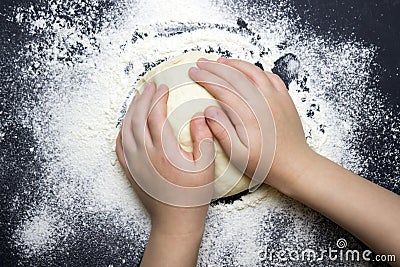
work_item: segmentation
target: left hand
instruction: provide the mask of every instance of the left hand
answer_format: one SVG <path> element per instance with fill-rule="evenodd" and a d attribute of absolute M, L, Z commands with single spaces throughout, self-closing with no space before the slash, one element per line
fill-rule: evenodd
<path fill-rule="evenodd" d="M 192 234 L 202 235 L 204 228 L 208 205 L 211 200 L 214 176 L 214 149 L 212 134 L 208 127 L 202 114 L 196 114 L 195 118 L 190 122 L 191 134 L 193 142 L 193 153 L 186 152 L 180 148 L 172 129 L 167 119 L 167 102 L 169 89 L 164 85 L 160 85 L 157 90 L 155 84 L 149 83 L 143 93 L 135 96 L 125 118 L 123 129 L 118 136 L 116 148 L 117 157 L 133 187 L 149 214 L 152 222 L 152 232 L 157 232 L 166 235 L 182 235 L 186 236 Z M 197 197 L 190 189 L 208 185 L 207 190 L 201 190 L 203 203 L 199 205 L 190 205 L 191 198 Z M 155 188 L 156 195 L 149 195 L 157 185 L 159 181 L 166 181 L 177 187 L 184 187 L 188 189 L 175 191 L 174 186 L 162 187 L 162 195 L 158 195 Z M 183 207 L 166 203 L 172 197 L 188 200 L 188 204 Z M 174 165 L 176 158 L 183 156 L 191 171 L 185 170 Z M 204 159 L 208 159 L 211 164 L 203 165 Z"/>

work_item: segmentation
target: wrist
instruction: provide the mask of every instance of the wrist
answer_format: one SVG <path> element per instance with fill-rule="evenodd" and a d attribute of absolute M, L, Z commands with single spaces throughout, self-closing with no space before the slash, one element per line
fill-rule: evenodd
<path fill-rule="evenodd" d="M 155 237 L 160 240 L 171 241 L 169 242 L 173 241 L 181 243 L 200 243 L 201 240 L 203 236 L 204 231 L 204 227 L 194 232 L 168 231 L 168 232 L 163 229 L 156 228 L 152 227 L 150 234 L 150 238 Z"/>
<path fill-rule="evenodd" d="M 169 227 L 156 225 L 152 224 L 151 231 L 151 235 L 156 235 L 162 237 L 166 239 L 173 239 L 177 240 L 182 239 L 182 240 L 187 239 L 197 240 L 201 240 L 202 237 L 204 232 L 205 226 L 204 224 L 199 224 L 195 226 L 189 227 L 181 227 L 177 225 L 174 228 L 173 226 Z"/>
<path fill-rule="evenodd" d="M 289 177 L 288 196 L 296 199 L 301 201 L 304 195 L 310 194 L 312 189 L 314 189 L 313 185 L 319 177 L 320 170 L 325 164 L 327 160 L 326 158 L 320 155 L 311 149 L 310 150 L 305 157 L 299 160 L 295 173 L 294 171 Z"/>
<path fill-rule="evenodd" d="M 167 230 L 152 226 L 150 236 L 140 266 L 196 266 L 197 257 L 203 234 L 203 232 L 189 232 L 185 233 L 179 232 L 174 232 L 169 229 Z"/>
<path fill-rule="evenodd" d="M 208 208 L 208 204 L 207 206 L 184 208 L 174 208 L 168 211 L 168 216 L 163 216 L 161 215 L 152 217 L 152 223 L 151 232 L 166 236 L 174 236 L 178 237 L 181 236 L 185 237 L 190 236 L 197 237 L 202 236 L 205 228 L 205 225 Z"/>
<path fill-rule="evenodd" d="M 293 157 L 285 159 L 285 162 L 279 163 L 279 172 L 273 172 L 269 174 L 267 178 L 266 183 L 270 185 L 289 197 L 296 198 L 297 195 L 302 194 L 308 183 L 307 178 L 312 177 L 312 173 L 316 171 L 315 168 L 322 164 L 323 157 L 307 146 L 305 149 L 298 153 L 292 153 Z"/>

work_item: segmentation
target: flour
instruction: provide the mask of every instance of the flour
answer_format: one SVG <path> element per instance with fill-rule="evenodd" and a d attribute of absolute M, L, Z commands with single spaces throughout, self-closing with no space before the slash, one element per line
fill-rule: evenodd
<path fill-rule="evenodd" d="M 22 227 L 16 230 L 15 234 L 16 240 L 16 245 L 20 247 L 24 252 L 25 255 L 39 255 L 46 251 L 50 251 L 55 248 L 57 242 L 59 238 L 61 238 L 64 233 L 65 235 L 65 225 L 63 225 L 64 222 L 58 218 L 48 210 L 41 211 L 33 211 L 39 214 L 32 214 Z"/>
<path fill-rule="evenodd" d="M 0 142 L 2 142 L 4 138 L 5 134 L 4 132 L 0 132 Z"/>
<path fill-rule="evenodd" d="M 135 84 L 146 71 L 160 62 L 190 50 L 199 50 L 247 60 L 267 69 L 273 68 L 275 62 L 290 53 L 297 56 L 298 61 L 287 60 L 289 91 L 300 114 L 308 143 L 313 149 L 358 173 L 368 175 L 365 165 L 361 162 L 357 129 L 363 124 L 366 112 L 385 122 L 390 121 L 393 140 L 398 140 L 400 126 L 394 115 L 383 111 L 372 105 L 383 101 L 376 93 L 368 91 L 375 48 L 352 41 L 333 42 L 324 36 L 316 36 L 312 29 L 298 29 L 290 7 L 283 1 L 280 5 L 247 6 L 231 1 L 122 1 L 111 6 L 108 12 L 98 12 L 103 2 L 76 0 L 66 3 L 58 0 L 48 2 L 48 9 L 33 7 L 16 9 L 13 20 L 22 25 L 33 34 L 49 36 L 49 41 L 38 39 L 26 45 L 24 52 L 31 63 L 21 71 L 21 79 L 32 80 L 39 85 L 38 98 L 33 109 L 19 107 L 19 119 L 33 129 L 38 145 L 32 152 L 46 159 L 43 165 L 45 177 L 38 181 L 40 196 L 24 213 L 23 220 L 12 229 L 14 246 L 24 262 L 43 263 L 65 259 L 65 253 L 75 253 L 84 258 L 74 247 L 77 240 L 95 243 L 106 255 L 92 265 L 126 264 L 131 266 L 140 259 L 149 231 L 149 219 L 117 162 L 114 149 L 118 127 Z M 333 240 L 336 235 L 315 230 L 321 223 L 331 230 L 336 227 L 305 207 L 268 188 L 265 195 L 260 191 L 244 196 L 231 204 L 215 203 L 210 208 L 206 229 L 199 257 L 199 265 L 255 266 L 260 263 L 257 253 L 261 247 L 274 242 L 278 245 L 286 244 L 290 247 L 302 247 L 304 242 L 314 245 Z M 399 184 L 392 177 L 391 188 L 398 191 Z M 281 230 L 287 219 L 292 229 Z M 398 148 L 388 147 L 389 152 L 398 155 Z M 95 259 L 97 254 L 89 249 L 88 255 Z M 397 169 L 393 176 L 399 173 L 397 161 L 393 163 Z M 96 26 L 96 21 L 100 16 L 103 22 Z M 238 26 L 238 17 L 243 18 Z"/>

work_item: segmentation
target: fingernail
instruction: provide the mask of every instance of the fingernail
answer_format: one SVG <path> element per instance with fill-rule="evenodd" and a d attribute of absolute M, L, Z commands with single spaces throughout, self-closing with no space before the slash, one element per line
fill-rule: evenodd
<path fill-rule="evenodd" d="M 152 82 L 146 82 L 145 85 L 144 89 L 145 87 L 145 89 L 149 88 L 152 84 Z"/>
<path fill-rule="evenodd" d="M 210 119 L 217 119 L 218 117 L 218 113 L 217 111 L 213 109 L 209 109 L 207 112 L 207 117 L 205 118 Z"/>
<path fill-rule="evenodd" d="M 217 62 L 222 63 L 223 63 L 223 64 L 228 62 L 228 59 L 224 57 L 220 57 L 217 61 Z"/>
<path fill-rule="evenodd" d="M 192 119 L 204 118 L 204 114 L 201 112 L 195 112 L 197 113 L 193 114 Z"/>
<path fill-rule="evenodd" d="M 195 120 L 197 125 L 201 127 L 205 127 L 206 125 L 204 118 L 205 117 L 195 117 L 194 120 Z"/>
<path fill-rule="evenodd" d="M 199 58 L 198 61 L 201 62 L 208 62 L 209 60 L 205 58 Z"/>
<path fill-rule="evenodd" d="M 190 70 L 190 71 L 195 72 L 199 72 L 199 69 L 195 67 L 191 67 Z"/>

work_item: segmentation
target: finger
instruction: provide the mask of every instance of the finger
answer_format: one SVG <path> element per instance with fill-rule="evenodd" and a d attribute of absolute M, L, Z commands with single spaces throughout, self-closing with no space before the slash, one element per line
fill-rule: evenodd
<path fill-rule="evenodd" d="M 214 149 L 213 136 L 207 124 L 203 113 L 199 112 L 194 115 L 190 123 L 190 130 L 191 136 L 193 143 L 193 158 L 195 163 L 201 160 L 205 160 L 201 157 L 213 160 L 215 152 Z"/>
<path fill-rule="evenodd" d="M 204 112 L 206 119 L 208 125 L 224 151 L 229 157 L 232 162 L 237 166 L 241 166 L 243 162 L 247 162 L 247 147 L 243 143 L 228 117 L 226 115 L 220 108 L 216 107 L 208 107 Z"/>
<path fill-rule="evenodd" d="M 126 137 L 127 139 L 129 134 L 131 137 L 129 141 L 129 144 L 136 146 L 136 144 L 133 135 L 133 131 L 131 123 L 134 116 L 134 107 L 136 103 L 138 98 L 138 94 L 135 94 L 128 108 L 123 120 L 121 130 L 122 131 L 121 135 L 124 136 Z"/>
<path fill-rule="evenodd" d="M 135 139 L 135 141 L 138 147 L 144 147 L 145 145 L 152 146 L 152 143 L 149 131 L 147 122 L 148 116 L 150 109 L 153 96 L 155 93 L 155 83 L 150 83 L 146 85 L 144 90 L 142 94 L 137 96 L 136 95 L 137 99 L 133 108 L 131 121 L 133 134 Z"/>
<path fill-rule="evenodd" d="M 281 78 L 276 74 L 269 72 L 265 71 L 267 72 L 264 72 L 267 76 L 273 85 L 278 91 L 285 92 L 287 93 L 288 90 L 285 84 Z"/>
<path fill-rule="evenodd" d="M 169 94 L 169 90 L 166 85 L 162 84 L 158 88 L 157 92 L 153 96 L 150 112 L 148 116 L 148 125 L 151 138 L 154 146 L 158 148 L 162 148 L 167 156 L 169 160 L 180 157 L 176 155 L 183 155 L 188 159 L 192 160 L 192 154 L 183 150 L 181 148 L 175 135 L 175 132 L 167 118 L 167 105 Z"/>
<path fill-rule="evenodd" d="M 248 113 L 248 105 L 245 99 L 242 98 L 239 94 L 235 92 L 231 85 L 221 78 L 205 70 L 194 68 L 192 68 L 188 71 L 191 78 L 203 87 L 214 97 L 218 100 L 223 107 L 227 113 L 230 119 L 234 125 L 241 125 L 241 121 L 249 121 Z M 241 117 L 238 116 L 239 113 Z"/>
<path fill-rule="evenodd" d="M 125 115 L 125 119 L 128 115 L 132 114 L 132 112 L 136 102 L 139 95 L 139 91 L 135 88 L 134 92 L 135 92 L 130 104 L 129 105 L 127 111 Z"/>
<path fill-rule="evenodd" d="M 122 145 L 121 146 L 121 148 L 125 146 L 125 151 L 128 153 L 132 153 L 136 150 L 137 146 L 134 136 L 133 131 L 131 120 L 131 113 L 133 112 L 128 112 L 125 117 L 122 123 L 122 126 L 117 139 L 117 144 L 116 148 L 118 148 L 118 145 Z M 121 159 L 123 158 L 119 158 L 119 160 Z"/>
<path fill-rule="evenodd" d="M 227 93 L 234 94 L 238 95 L 232 85 L 228 82 L 222 78 L 206 70 L 193 67 L 189 69 L 189 75 L 193 81 L 197 82 L 203 86 L 203 84 L 208 84 L 211 90 L 210 94 L 211 93 L 216 96 L 214 97 L 221 97 L 221 96 L 226 94 Z"/>
<path fill-rule="evenodd" d="M 241 72 L 237 69 L 225 64 L 219 64 L 213 61 L 208 61 L 202 59 L 197 62 L 197 65 L 200 69 L 205 70 L 219 77 L 223 80 L 230 84 L 242 97 L 246 99 L 252 95 L 253 95 L 256 89 L 254 83 L 247 77 Z"/>
<path fill-rule="evenodd" d="M 160 146 L 162 138 L 161 138 L 163 127 L 168 127 L 164 129 L 169 131 L 169 125 L 165 125 L 167 118 L 167 103 L 169 95 L 169 88 L 165 85 L 160 85 L 156 93 L 154 94 L 152 102 L 151 109 L 148 119 L 148 125 L 153 144 L 156 146 Z"/>
<path fill-rule="evenodd" d="M 127 169 L 127 165 L 124 154 L 123 150 L 122 141 L 122 130 L 121 130 L 118 135 L 116 141 L 116 147 L 115 151 L 117 156 L 117 158 L 121 165 L 124 170 Z"/>
<path fill-rule="evenodd" d="M 132 175 L 129 170 L 128 167 L 125 156 L 126 150 L 126 145 L 124 150 L 124 148 L 122 138 L 123 140 L 123 134 L 122 130 L 121 130 L 118 135 L 116 142 L 116 152 L 117 158 L 126 175 L 132 186 L 137 193 L 140 191 L 141 191 L 132 176 Z"/>
<path fill-rule="evenodd" d="M 261 69 L 253 64 L 250 63 L 242 60 L 234 59 L 221 58 L 216 62 L 221 63 L 227 65 L 234 68 L 238 70 L 247 76 L 250 80 L 254 82 L 258 88 L 262 89 L 264 93 L 269 93 L 274 89 L 273 85 L 269 79 Z"/>

